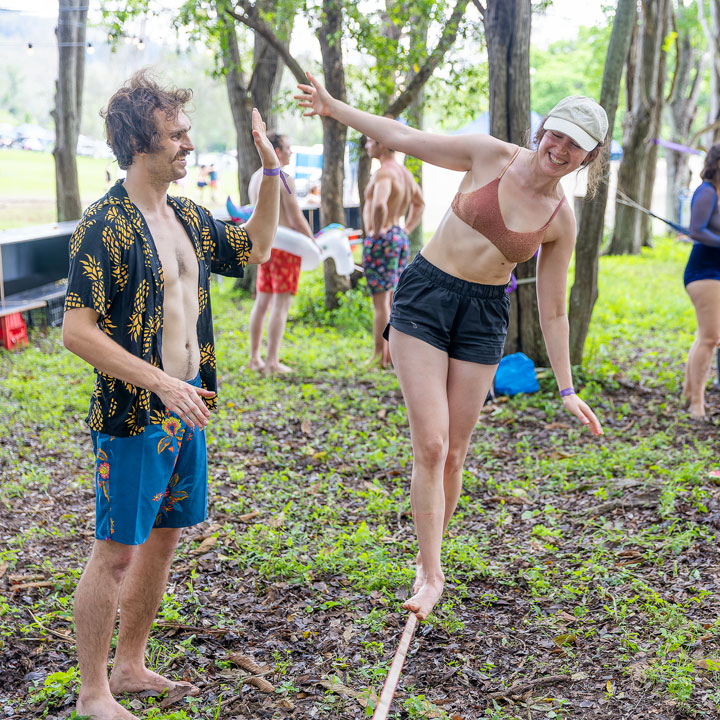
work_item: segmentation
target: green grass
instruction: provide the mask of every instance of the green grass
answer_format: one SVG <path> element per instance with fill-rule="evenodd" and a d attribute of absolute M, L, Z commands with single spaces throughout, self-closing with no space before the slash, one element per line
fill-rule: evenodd
<path fill-rule="evenodd" d="M 11 149 L 0 151 L 0 229 L 56 222 L 55 182 L 55 169 L 53 155 L 49 152 L 35 152 Z M 111 161 L 105 159 L 78 156 L 77 160 L 81 198 L 84 207 L 106 192 L 105 177 L 105 169 Z"/>
<path fill-rule="evenodd" d="M 0 150 L 0 230 L 55 222 L 57 218 L 55 194 L 55 164 L 51 152 L 36 152 L 13 149 Z M 78 156 L 77 161 L 81 204 L 84 209 L 107 191 L 105 179 L 106 168 L 110 167 L 112 178 L 117 174 L 117 166 L 113 159 Z M 195 169 L 191 168 L 188 178 L 182 193 L 204 204 L 210 203 L 209 197 L 200 197 L 193 181 Z M 227 187 L 236 186 L 231 175 L 226 173 L 222 180 Z M 217 193 L 219 199 L 224 197 L 222 184 Z"/>
<path fill-rule="evenodd" d="M 640 258 L 600 258 L 600 295 L 578 386 L 604 422 L 606 436 L 591 439 L 563 412 L 551 377 L 545 372 L 539 393 L 498 403 L 481 417 L 471 443 L 460 502 L 442 549 L 448 592 L 416 641 L 397 697 L 396 717 L 451 717 L 455 714 L 493 718 L 583 717 L 571 700 L 573 683 L 537 691 L 533 707 L 483 701 L 482 684 L 493 690 L 545 675 L 585 676 L 588 696 L 603 701 L 607 718 L 647 715 L 649 707 L 707 718 L 717 717 L 720 695 L 708 692 L 718 680 L 720 609 L 713 582 L 719 559 L 712 518 L 719 510 L 708 470 L 717 467 L 717 445 L 685 421 L 675 399 L 695 322 L 680 280 L 688 246 L 662 239 Z M 322 308 L 322 272 L 304 274 L 285 337 L 283 360 L 296 369 L 292 379 L 264 378 L 248 370 L 247 323 L 251 300 L 234 292 L 231 279 L 213 285 L 220 405 L 207 432 L 211 463 L 211 534 L 218 539 L 206 559 L 198 558 L 199 532 L 185 532 L 158 618 L 196 628 L 231 628 L 233 636 L 225 647 L 199 632 L 168 634 L 160 626 L 153 629 L 149 664 L 160 672 L 183 667 L 189 679 L 222 683 L 213 692 L 169 714 L 150 707 L 147 718 L 213 720 L 222 699 L 238 694 L 226 652 L 250 645 L 273 670 L 277 696 L 296 704 L 295 718 L 361 718 L 366 712 L 357 702 L 332 691 L 313 694 L 303 679 L 316 676 L 355 689 L 365 698 L 379 691 L 399 634 L 401 591 L 411 583 L 415 548 L 408 493 L 411 458 L 407 419 L 394 373 L 367 370 L 364 362 L 370 350 L 371 305 L 361 290 L 351 291 L 333 313 Z M 8 574 L 42 573 L 53 585 L 17 603 L 0 599 L 0 651 L 35 641 L 48 627 L 71 632 L 71 596 L 88 544 L 80 541 L 93 523 L 90 448 L 84 421 L 93 372 L 61 347 L 59 330 L 31 333 L 31 347 L 20 353 L 0 353 L 0 459 L 0 521 L 9 527 L 0 562 L 8 562 Z M 35 663 L 62 662 L 58 673 L 34 690 L 36 700 L 64 703 L 76 685 L 74 648 L 49 642 L 32 656 Z M 26 695 L 2 696 L 1 703 L 30 718 Z M 462 696 L 449 700 L 442 677 L 462 678 Z M 334 628 L 345 637 L 329 643 Z M 258 512 L 248 523 L 237 518 Z"/>

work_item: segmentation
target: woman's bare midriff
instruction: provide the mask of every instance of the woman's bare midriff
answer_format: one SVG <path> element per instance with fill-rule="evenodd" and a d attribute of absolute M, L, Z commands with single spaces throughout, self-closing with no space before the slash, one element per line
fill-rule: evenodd
<path fill-rule="evenodd" d="M 508 261 L 500 251 L 483 235 L 475 231 L 448 209 L 433 237 L 421 251 L 426 260 L 446 273 L 470 282 L 491 285 L 502 285 L 508 282 L 515 263 Z"/>

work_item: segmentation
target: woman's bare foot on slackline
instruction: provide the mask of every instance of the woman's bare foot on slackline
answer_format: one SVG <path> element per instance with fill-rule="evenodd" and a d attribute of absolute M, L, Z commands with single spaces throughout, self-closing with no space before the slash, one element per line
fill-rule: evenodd
<path fill-rule="evenodd" d="M 444 579 L 442 576 L 438 579 L 433 579 L 427 578 L 422 586 L 417 593 L 416 593 L 403 604 L 403 608 L 415 613 L 419 620 L 423 620 L 427 618 L 439 600 L 442 594 L 444 586 Z"/>

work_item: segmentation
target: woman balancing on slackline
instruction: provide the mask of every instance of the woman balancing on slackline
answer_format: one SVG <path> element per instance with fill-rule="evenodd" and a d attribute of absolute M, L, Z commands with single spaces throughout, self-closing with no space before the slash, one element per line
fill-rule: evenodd
<path fill-rule="evenodd" d="M 594 163 L 607 143 L 608 120 L 603 108 L 587 97 L 564 98 L 550 113 L 537 133 L 538 147 L 535 152 L 485 135 L 441 136 L 412 129 L 393 120 L 361 112 L 334 98 L 308 73 L 309 84 L 298 85 L 303 94 L 296 96 L 306 115 L 329 116 L 394 149 L 438 166 L 466 173 L 458 192 L 431 240 L 404 271 L 396 287 L 388 329 L 391 356 L 407 406 L 413 450 L 411 502 L 419 548 L 413 596 L 403 604 L 421 620 L 427 617 L 442 595 L 444 580 L 441 564 L 441 539 L 457 504 L 461 488 L 462 469 L 470 439 L 502 354 L 507 328 L 509 304 L 506 287 L 515 264 L 530 259 L 542 244 L 537 270 L 537 288 L 541 326 L 564 406 L 596 435 L 603 434 L 598 419 L 572 388 L 566 308 L 567 271 L 576 236 L 575 219 L 561 188 L 560 179 L 579 168 Z"/>

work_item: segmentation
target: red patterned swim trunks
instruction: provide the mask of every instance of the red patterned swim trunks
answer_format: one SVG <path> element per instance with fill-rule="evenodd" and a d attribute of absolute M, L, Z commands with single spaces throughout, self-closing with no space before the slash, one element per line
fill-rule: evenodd
<path fill-rule="evenodd" d="M 301 257 L 273 247 L 270 260 L 258 266 L 257 279 L 257 292 L 278 294 L 285 293 L 297 294 L 301 263 Z"/>

